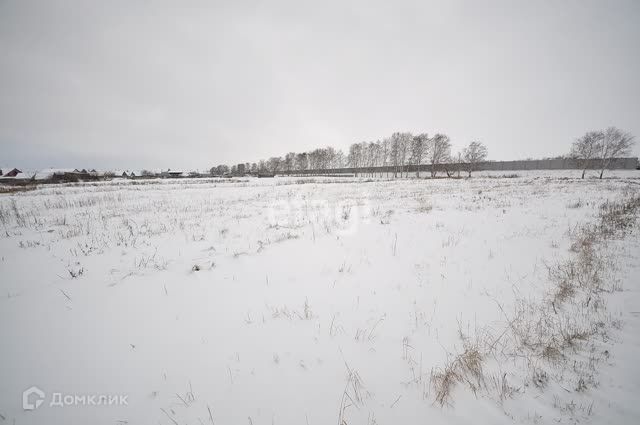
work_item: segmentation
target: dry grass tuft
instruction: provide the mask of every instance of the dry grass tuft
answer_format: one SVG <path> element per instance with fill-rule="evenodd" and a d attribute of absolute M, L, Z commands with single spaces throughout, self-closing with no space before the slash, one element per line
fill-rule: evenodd
<path fill-rule="evenodd" d="M 450 404 L 451 394 L 453 388 L 460 379 L 457 370 L 456 362 L 454 361 L 445 365 L 444 369 L 439 369 L 432 372 L 431 377 L 431 382 L 435 396 L 435 401 L 442 406 Z"/>
<path fill-rule="evenodd" d="M 481 389 L 486 387 L 485 379 L 483 369 L 484 360 L 488 337 L 484 332 L 480 332 L 477 337 L 472 340 L 464 334 L 459 327 L 459 335 L 463 343 L 463 348 L 462 352 L 446 363 L 445 368 L 432 371 L 431 376 L 431 386 L 435 395 L 435 401 L 442 406 L 451 404 L 451 392 L 457 383 L 462 383 L 467 385 L 475 395 Z"/>
<path fill-rule="evenodd" d="M 546 388 L 550 378 L 546 371 L 538 367 L 539 360 L 543 360 L 549 368 L 557 369 L 560 373 L 553 379 L 562 381 L 571 380 L 574 391 L 581 392 L 597 385 L 596 366 L 609 352 L 598 357 L 593 354 L 596 346 L 593 339 L 597 337 L 606 342 L 610 340 L 607 328 L 620 326 L 607 311 L 603 294 L 621 289 L 613 274 L 615 264 L 607 249 L 607 240 L 622 237 L 634 228 L 640 208 L 640 197 L 635 195 L 620 202 L 608 202 L 599 207 L 597 223 L 574 227 L 570 233 L 572 258 L 547 267 L 551 290 L 549 295 L 540 300 L 534 300 L 517 297 L 511 314 L 506 313 L 499 302 L 495 300 L 506 320 L 507 328 L 495 338 L 488 334 L 471 341 L 459 331 L 463 342 L 463 351 L 445 363 L 444 367 L 432 370 L 431 381 L 435 402 L 442 406 L 451 404 L 452 392 L 457 383 L 466 383 L 473 392 L 483 389 L 490 394 L 495 394 L 500 403 L 516 394 L 520 390 L 508 383 L 506 372 L 488 373 L 485 369 L 484 358 L 491 356 L 498 362 L 522 360 L 530 370 L 522 386 L 527 386 L 530 380 L 534 386 L 542 390 Z M 582 206 L 582 202 L 578 201 L 567 208 L 578 208 Z M 564 373 L 572 363 L 574 368 L 568 376 Z M 588 362 L 581 360 L 586 352 L 590 353 Z"/>

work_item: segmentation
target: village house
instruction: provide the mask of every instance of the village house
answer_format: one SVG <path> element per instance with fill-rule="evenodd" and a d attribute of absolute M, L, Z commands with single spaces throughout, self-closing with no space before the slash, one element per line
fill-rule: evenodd
<path fill-rule="evenodd" d="M 166 178 L 176 178 L 185 177 L 186 175 L 183 171 L 175 170 L 167 169 L 169 170 L 161 172 L 161 177 Z"/>
<path fill-rule="evenodd" d="M 1 169 L 0 171 L 0 176 L 5 177 L 18 177 L 21 173 L 22 175 L 22 171 L 16 168 L 14 168 L 12 169 L 4 174 L 3 174 Z"/>

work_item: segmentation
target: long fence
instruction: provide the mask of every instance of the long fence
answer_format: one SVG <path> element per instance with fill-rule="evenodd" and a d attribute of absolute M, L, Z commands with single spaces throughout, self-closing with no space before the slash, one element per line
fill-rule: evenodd
<path fill-rule="evenodd" d="M 479 163 L 474 166 L 474 171 L 510 171 L 533 170 L 559 170 L 582 169 L 582 163 L 578 160 L 570 158 L 560 158 L 556 159 L 529 160 L 507 161 L 487 161 Z M 430 173 L 433 168 L 431 164 L 411 165 L 404 165 L 403 167 L 397 166 L 355 167 L 323 169 L 281 171 L 277 174 L 291 175 L 354 174 L 390 174 L 404 172 L 413 173 L 420 172 Z M 638 157 L 616 158 L 611 160 L 607 169 L 619 169 L 634 170 L 638 168 Z M 463 171 L 467 169 L 467 164 L 450 163 L 436 165 L 436 172 L 455 172 L 459 169 Z M 588 169 L 600 169 L 602 165 L 602 160 L 592 160 Z"/>

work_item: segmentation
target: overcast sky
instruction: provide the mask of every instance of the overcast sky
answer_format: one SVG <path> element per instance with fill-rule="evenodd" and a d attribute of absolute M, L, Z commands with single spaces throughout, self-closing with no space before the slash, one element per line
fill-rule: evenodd
<path fill-rule="evenodd" d="M 485 142 L 492 159 L 515 159 L 565 154 L 572 140 L 586 131 L 615 124 L 640 138 L 640 1 L 386 1 L 302 0 L 170 2 L 112 1 L 0 0 L 0 164 L 27 167 L 207 168 L 216 163 L 252 162 L 271 156 L 329 145 L 346 150 L 352 142 L 377 140 L 397 131 L 448 133 L 456 149 L 475 139 Z"/>

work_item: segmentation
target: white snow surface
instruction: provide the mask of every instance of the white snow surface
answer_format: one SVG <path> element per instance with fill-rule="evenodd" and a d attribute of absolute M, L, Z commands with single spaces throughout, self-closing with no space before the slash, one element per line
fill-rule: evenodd
<path fill-rule="evenodd" d="M 504 328 L 507 324 L 495 300 L 507 309 L 517 296 L 541 298 L 549 286 L 546 265 L 570 257 L 568 231 L 577 224 L 592 221 L 601 202 L 620 199 L 639 189 L 637 172 L 614 172 L 609 179 L 576 179 L 576 172 L 496 172 L 492 175 L 519 174 L 517 178 L 489 178 L 490 172 L 463 180 L 443 179 L 304 178 L 123 181 L 44 186 L 32 191 L 0 196 L 0 367 L 0 424 L 211 424 L 337 424 L 349 370 L 358 371 L 361 401 L 344 410 L 345 424 L 568 423 L 637 423 L 640 417 L 636 396 L 640 391 L 640 255 L 638 232 L 614 243 L 622 291 L 607 295 L 609 313 L 624 323 L 601 348 L 611 354 L 595 371 L 598 383 L 581 393 L 554 383 L 543 390 L 523 385 L 511 399 L 500 401 L 456 385 L 450 406 L 440 407 L 414 378 L 428 375 L 460 347 L 459 329 Z M 53 395 L 126 395 L 127 405 L 50 405 Z M 34 385 L 46 392 L 44 403 L 34 411 L 23 411 L 22 391 Z M 522 369 L 505 363 L 503 372 L 514 382 L 525 382 Z"/>

